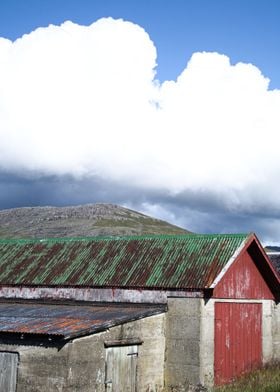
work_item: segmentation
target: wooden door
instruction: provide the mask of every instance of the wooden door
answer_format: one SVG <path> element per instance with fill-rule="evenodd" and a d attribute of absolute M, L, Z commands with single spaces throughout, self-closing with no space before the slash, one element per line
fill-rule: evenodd
<path fill-rule="evenodd" d="M 15 392 L 16 390 L 17 371 L 18 363 L 18 354 L 16 353 L 4 352 L 0 352 L 0 391 L 3 392 Z"/>
<path fill-rule="evenodd" d="M 214 362 L 215 384 L 220 385 L 228 382 L 244 373 L 252 370 L 262 364 L 262 308 L 262 304 L 258 303 L 221 303 L 217 302 L 215 305 L 215 345 Z"/>
<path fill-rule="evenodd" d="M 129 346 L 122 346 L 108 347 L 106 350 L 106 373 L 105 378 L 106 392 L 136 392 L 136 372 L 137 368 L 138 346 L 136 345 Z"/>

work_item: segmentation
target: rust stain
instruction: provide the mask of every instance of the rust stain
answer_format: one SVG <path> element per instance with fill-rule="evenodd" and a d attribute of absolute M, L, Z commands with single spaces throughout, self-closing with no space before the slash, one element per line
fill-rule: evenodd
<path fill-rule="evenodd" d="M 93 331 L 98 330 L 124 322 L 163 312 L 166 310 L 162 305 L 141 305 L 133 304 L 129 305 L 125 304 L 91 305 L 72 305 L 29 303 L 23 301 L 15 303 L 11 302 L 5 303 L 0 303 L 0 333 L 23 333 L 45 335 L 76 336 L 83 334 L 86 331 Z"/>
<path fill-rule="evenodd" d="M 181 289 L 185 288 L 194 289 L 208 288 L 217 275 L 226 264 L 234 252 L 248 236 L 244 235 L 184 235 L 180 236 L 155 236 L 133 237 L 69 239 L 56 239 L 40 241 L 0 241 L 0 285 L 26 285 L 88 287 L 164 288 Z"/>

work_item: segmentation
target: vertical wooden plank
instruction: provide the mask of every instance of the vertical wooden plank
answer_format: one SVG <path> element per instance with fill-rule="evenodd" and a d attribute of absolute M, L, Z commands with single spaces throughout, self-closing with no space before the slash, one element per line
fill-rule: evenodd
<path fill-rule="evenodd" d="M 136 392 L 136 377 L 137 367 L 138 345 L 132 345 L 130 346 L 122 346 L 110 347 L 106 349 L 106 371 L 105 380 L 106 392 Z"/>
<path fill-rule="evenodd" d="M 113 363 L 113 349 L 112 347 L 108 347 L 106 350 L 106 354 L 105 373 L 105 388 L 106 392 L 112 392 L 112 387 L 113 371 L 113 367 L 112 369 Z"/>
<path fill-rule="evenodd" d="M 237 258 L 235 262 L 231 266 L 223 278 L 214 289 L 213 296 L 215 298 L 248 299 L 246 298 L 255 299 L 274 299 L 274 296 L 270 288 L 256 265 L 256 260 L 253 260 L 247 250 L 246 252 Z"/>
<path fill-rule="evenodd" d="M 261 328 L 262 318 L 262 305 L 258 303 L 217 303 L 215 305 L 215 343 L 214 362 L 215 384 L 218 385 L 228 382 L 245 372 L 248 372 L 261 365 L 262 361 L 262 332 Z"/>
<path fill-rule="evenodd" d="M 18 363 L 18 353 L 0 352 L 0 391 L 7 392 L 15 392 L 16 390 L 17 371 Z"/>
<path fill-rule="evenodd" d="M 135 392 L 136 390 L 136 379 L 137 373 L 136 375 L 137 368 L 138 348 L 136 345 L 134 346 L 129 346 L 128 349 L 127 356 L 129 359 L 129 367 L 128 365 L 130 372 L 130 391 Z"/>

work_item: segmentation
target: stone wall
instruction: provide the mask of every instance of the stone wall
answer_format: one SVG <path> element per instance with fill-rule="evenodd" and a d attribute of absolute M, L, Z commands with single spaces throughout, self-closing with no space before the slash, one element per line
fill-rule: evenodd
<path fill-rule="evenodd" d="M 137 384 L 139 392 L 162 392 L 164 384 L 165 329 L 165 313 L 149 317 L 114 327 L 104 332 L 73 340 L 60 347 L 41 347 L 26 340 L 25 345 L 19 345 L 16 341 L 9 344 L 0 343 L 0 351 L 19 352 L 19 362 L 17 382 L 17 392 L 86 392 L 105 392 L 105 348 L 104 343 L 112 340 L 139 339 L 144 342 L 139 346 L 138 355 Z"/>

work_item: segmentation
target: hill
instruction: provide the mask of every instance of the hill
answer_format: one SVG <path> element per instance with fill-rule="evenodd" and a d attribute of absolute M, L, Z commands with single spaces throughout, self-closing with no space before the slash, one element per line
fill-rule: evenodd
<path fill-rule="evenodd" d="M 278 246 L 267 246 L 266 245 L 265 250 L 267 253 L 272 252 L 280 252 L 280 247 Z"/>
<path fill-rule="evenodd" d="M 121 235 L 168 234 L 186 234 L 188 231 L 164 221 L 157 219 L 123 207 L 111 204 L 88 204 L 86 205 L 63 207 L 29 207 L 9 209 L 0 211 L 0 238 L 32 238 L 65 237 L 96 236 L 106 235 L 110 236 Z"/>

